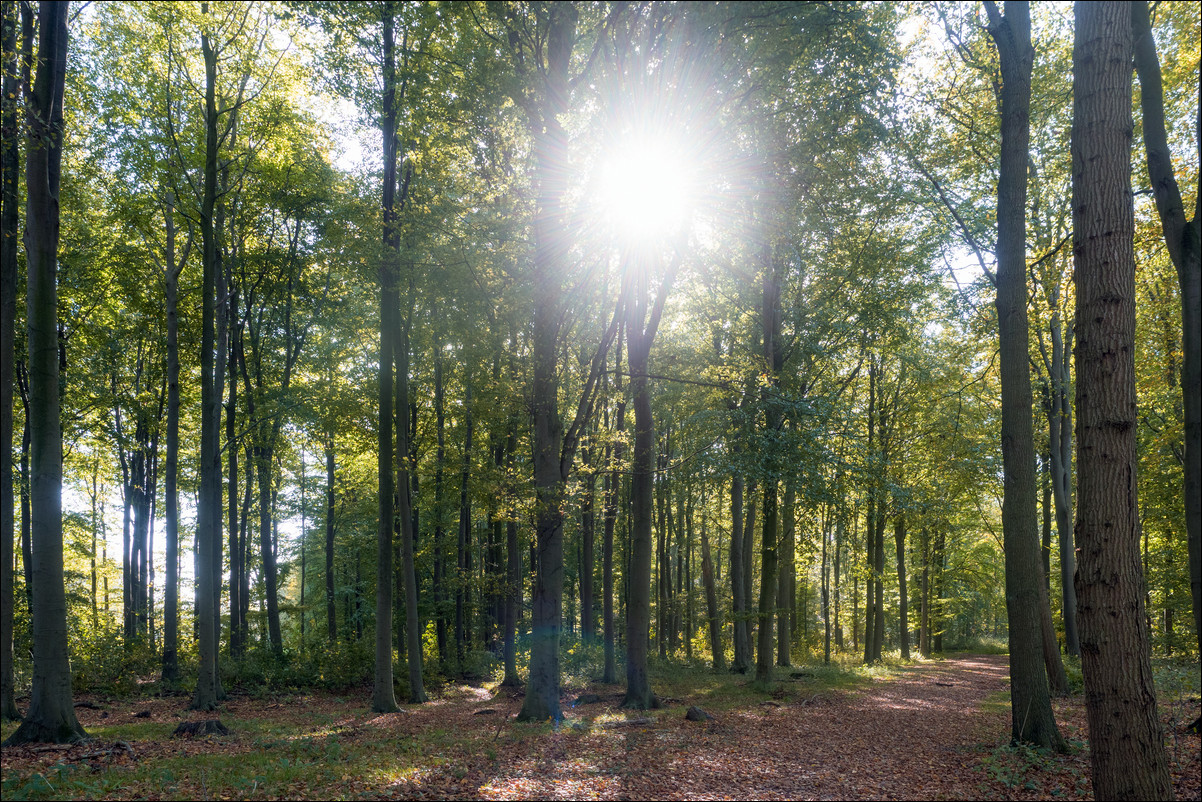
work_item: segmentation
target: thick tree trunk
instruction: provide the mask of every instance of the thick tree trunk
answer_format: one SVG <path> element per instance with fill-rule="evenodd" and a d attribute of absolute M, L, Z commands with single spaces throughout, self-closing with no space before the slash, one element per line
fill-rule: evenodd
<path fill-rule="evenodd" d="M 1078 477 L 1077 543 L 1080 549 L 1076 583 L 1094 793 L 1100 799 L 1171 799 L 1173 795 L 1153 683 L 1140 561 L 1136 471 L 1135 302 L 1134 212 L 1130 186 L 1132 15 L 1126 2 L 1079 3 L 1075 9 L 1073 164 L 1073 227 L 1077 297 L 1076 337 Z"/>
<path fill-rule="evenodd" d="M 392 581 L 392 541 L 394 526 L 393 489 L 393 415 L 392 376 L 399 300 L 395 260 L 397 243 L 395 199 L 397 168 L 397 151 L 396 64 L 393 7 L 385 3 L 383 18 L 383 91 L 382 126 L 384 175 L 382 205 L 385 247 L 380 269 L 380 349 L 378 385 L 378 484 L 377 561 L 374 680 L 371 709 L 376 712 L 392 712 L 398 709 L 394 696 L 392 657 Z"/>
<path fill-rule="evenodd" d="M 635 334 L 643 329 L 642 309 L 628 320 L 631 403 L 635 414 L 631 477 L 631 496 L 630 575 L 628 581 L 627 635 L 627 688 L 623 706 L 644 709 L 658 707 L 658 701 L 651 689 L 648 668 L 648 645 L 650 618 L 650 576 L 652 541 L 652 511 L 654 435 L 647 374 L 647 354 L 650 343 Z M 632 307 L 639 304 L 628 299 Z"/>
<path fill-rule="evenodd" d="M 535 183 L 537 198 L 534 228 L 535 251 L 533 276 L 536 299 L 533 319 L 532 368 L 532 397 L 534 438 L 535 532 L 538 560 L 533 596 L 531 653 L 527 694 L 517 719 L 527 721 L 560 720 L 559 691 L 559 647 L 563 582 L 563 499 L 565 474 L 562 458 L 564 431 L 558 408 L 558 360 L 561 305 L 560 287 L 563 256 L 567 245 L 566 214 L 568 136 L 560 119 L 568 104 L 568 70 L 574 41 L 578 12 L 572 4 L 554 4 L 548 8 L 546 39 L 546 68 L 542 78 L 545 95 L 536 119 L 530 120 L 534 131 Z"/>
<path fill-rule="evenodd" d="M 63 562 L 61 433 L 59 391 L 59 355 L 56 275 L 59 234 L 59 168 L 61 160 L 64 85 L 66 66 L 68 3 L 43 1 L 39 7 L 39 44 L 36 77 L 28 107 L 26 150 L 27 199 L 25 241 L 27 257 L 27 334 L 29 361 L 31 424 L 31 471 L 32 553 L 35 584 L 33 615 L 34 668 L 30 707 L 19 728 L 5 742 L 5 746 L 31 742 L 73 742 L 87 737 L 73 711 Z"/>
<path fill-rule="evenodd" d="M 218 54 L 205 33 L 202 37 L 202 52 L 205 64 L 205 154 L 201 216 L 203 280 L 202 284 L 201 388 L 200 487 L 197 515 L 195 549 L 197 568 L 196 586 L 199 671 L 192 707 L 199 710 L 215 710 L 218 702 L 218 644 L 216 640 L 216 622 L 218 611 L 213 603 L 216 572 L 212 563 L 213 541 L 220 537 L 220 505 L 214 508 L 213 501 L 220 488 L 220 462 L 219 431 L 221 398 L 215 387 L 214 364 L 215 326 L 215 300 L 219 267 L 214 219 L 217 190 L 218 160 L 218 117 L 215 91 Z"/>
<path fill-rule="evenodd" d="M 1031 407 L 1028 343 L 1025 218 L 1028 170 L 1030 82 L 1034 53 L 1031 45 L 1029 7 L 1026 2 L 1007 2 L 1005 17 L 989 2 L 990 31 L 998 48 L 1002 75 L 1001 102 L 1002 137 L 998 191 L 997 293 L 996 304 L 999 325 L 1004 493 L 1002 516 L 1011 673 L 1012 739 L 1062 751 L 1067 747 L 1056 726 L 1050 702 L 1040 637 L 1040 589 L 1042 585 L 1036 511 L 1035 459 Z"/>
<path fill-rule="evenodd" d="M 0 97 L 0 128 L 3 132 L 0 159 L 2 166 L 2 206 L 0 213 L 0 719 L 16 720 L 21 716 L 15 701 L 15 681 L 13 651 L 14 623 L 14 561 L 13 424 L 16 299 L 18 266 L 17 257 L 17 240 L 19 228 L 19 153 L 16 102 L 17 84 L 17 2 L 5 0 L 0 8 L 0 23 L 3 27 L 0 66 L 4 74 Z"/>
<path fill-rule="evenodd" d="M 1132 17 L 1135 67 L 1140 81 L 1140 100 L 1148 175 L 1169 254 L 1177 271 L 1181 295 L 1182 341 L 1183 364 L 1181 372 L 1184 418 L 1183 466 L 1184 472 L 1183 492 L 1190 573 L 1191 599 L 1199 651 L 1202 656 L 1202 212 L 1202 193 L 1196 193 L 1194 216 L 1186 221 L 1183 201 L 1175 178 L 1167 139 L 1160 65 L 1152 35 L 1147 4 L 1141 0 L 1130 4 Z"/>

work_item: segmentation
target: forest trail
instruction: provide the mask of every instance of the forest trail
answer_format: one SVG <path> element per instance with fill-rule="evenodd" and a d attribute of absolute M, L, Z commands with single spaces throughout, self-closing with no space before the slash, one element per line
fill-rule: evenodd
<path fill-rule="evenodd" d="M 77 700 L 79 719 L 96 740 L 75 746 L 26 746 L 0 750 L 4 799 L 939 799 L 1092 799 L 1083 697 L 1054 700 L 1057 719 L 1073 750 L 1065 756 L 1009 748 L 1008 663 L 1006 655 L 959 655 L 891 670 L 833 691 L 816 675 L 824 669 L 784 669 L 772 695 L 755 693 L 742 678 L 688 671 L 688 695 L 664 700 L 665 708 L 644 714 L 620 709 L 623 686 L 593 684 L 564 695 L 565 720 L 558 726 L 514 723 L 522 693 L 463 684 L 442 686 L 430 703 L 387 715 L 366 712 L 366 692 L 302 694 L 272 698 L 233 696 L 219 713 L 231 736 L 181 740 L 170 735 L 180 722 L 208 718 L 185 710 L 185 697 Z M 1202 779 L 1197 737 L 1182 731 L 1199 714 L 1197 697 L 1162 698 L 1160 706 L 1177 799 L 1199 799 Z M 711 721 L 691 722 L 684 715 L 691 704 L 713 713 Z"/>
<path fill-rule="evenodd" d="M 911 667 L 861 690 L 829 692 L 807 699 L 803 685 L 794 702 L 759 705 L 757 710 L 729 711 L 703 726 L 684 721 L 680 715 L 661 718 L 657 727 L 627 734 L 619 747 L 571 749 L 546 772 L 516 772 L 511 785 L 499 777 L 486 791 L 485 798 L 630 798 L 711 799 L 978 799 L 987 790 L 978 786 L 985 774 L 967 770 L 982 749 L 999 741 L 1008 729 L 1007 716 L 985 713 L 985 701 L 1008 688 L 1008 664 L 1006 655 L 960 656 Z M 612 780 L 590 788 L 589 777 L 606 778 Z"/>

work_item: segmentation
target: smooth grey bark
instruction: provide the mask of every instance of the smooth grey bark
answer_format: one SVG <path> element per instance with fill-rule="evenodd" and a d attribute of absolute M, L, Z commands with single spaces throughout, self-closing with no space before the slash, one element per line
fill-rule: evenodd
<path fill-rule="evenodd" d="M 1167 139 L 1161 73 L 1146 2 L 1139 0 L 1130 4 L 1133 29 L 1135 67 L 1140 83 L 1140 97 L 1147 170 L 1168 251 L 1178 274 L 1181 295 L 1182 355 L 1181 381 L 1184 417 L 1183 468 L 1183 488 L 1192 606 L 1199 652 L 1202 656 L 1202 213 L 1202 193 L 1196 193 L 1193 217 L 1187 221 L 1180 190 L 1175 177 Z"/>
<path fill-rule="evenodd" d="M 66 68 L 68 3 L 43 1 L 38 8 L 39 40 L 36 76 L 27 105 L 26 170 L 27 335 L 31 422 L 31 549 L 35 580 L 33 609 L 33 678 L 30 707 L 17 730 L 5 742 L 6 746 L 32 742 L 71 743 L 87 737 L 73 711 L 63 562 L 61 429 L 59 391 L 59 351 L 56 279 L 59 236 L 59 192 L 63 129 L 63 97 Z"/>
<path fill-rule="evenodd" d="M 1154 688 L 1139 547 L 1140 525 L 1137 498 L 1137 412 L 1134 356 L 1136 315 L 1133 194 L 1130 185 L 1132 61 L 1132 11 L 1125 2 L 1077 3 L 1075 17 L 1072 154 L 1074 263 L 1077 289 L 1076 338 L 1078 478 L 1077 540 L 1079 555 L 1076 583 L 1093 786 L 1097 799 L 1173 799 L 1173 793 Z"/>
<path fill-rule="evenodd" d="M 1011 676 L 1012 742 L 1028 742 L 1062 752 L 1067 748 L 1054 720 L 1043 659 L 1040 628 L 1040 590 L 1042 586 L 1036 508 L 1036 487 L 1031 386 L 1029 372 L 1026 263 L 1026 208 L 1029 154 L 1031 75 L 1034 57 L 1028 2 L 1006 2 L 1004 17 L 992 2 L 986 4 L 990 33 L 997 46 L 1001 70 L 1001 152 L 998 184 L 997 291 L 996 304 L 999 330 L 1004 498 L 1002 514 Z"/>

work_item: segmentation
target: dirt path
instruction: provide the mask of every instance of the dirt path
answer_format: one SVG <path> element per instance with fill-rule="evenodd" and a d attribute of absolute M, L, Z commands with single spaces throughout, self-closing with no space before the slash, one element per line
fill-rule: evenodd
<path fill-rule="evenodd" d="M 980 797 L 983 773 L 966 770 L 965 764 L 979 748 L 990 718 L 982 714 L 982 701 L 1007 687 L 1008 667 L 1004 655 L 956 658 L 907 670 L 902 676 L 878 682 L 867 690 L 831 695 L 778 706 L 763 703 L 756 712 L 727 713 L 712 722 L 700 725 L 665 717 L 657 727 L 625 733 L 621 739 L 601 737 L 565 749 L 557 761 L 551 753 L 520 764 L 509 775 L 496 777 L 483 792 L 487 798 L 852 799 L 959 799 Z"/>
<path fill-rule="evenodd" d="M 0 750 L 5 792 L 35 789 L 34 798 L 347 799 L 1091 799 L 1083 697 L 1054 701 L 1056 717 L 1073 750 L 1062 756 L 1005 747 L 1010 726 L 1006 656 L 960 656 L 912 667 L 847 691 L 809 692 L 807 678 L 781 683 L 773 700 L 744 692 L 732 678 L 695 684 L 696 692 L 646 716 L 619 709 L 621 686 L 591 686 L 602 698 L 570 710 L 562 726 L 512 723 L 521 705 L 520 694 L 463 685 L 445 687 L 431 703 L 380 716 L 364 711 L 365 695 L 312 694 L 275 699 L 232 698 L 221 713 L 234 735 L 185 742 L 168 735 L 180 721 L 196 718 L 181 697 L 111 700 L 77 709 L 82 723 L 103 741 L 68 747 L 19 747 Z M 1198 716 L 1198 699 L 1181 697 L 1160 704 L 1177 799 L 1202 797 L 1202 774 L 1197 736 L 1183 734 L 1183 726 Z M 685 721 L 685 706 L 709 700 L 716 717 L 708 722 Z M 31 779 L 37 771 L 58 785 Z"/>

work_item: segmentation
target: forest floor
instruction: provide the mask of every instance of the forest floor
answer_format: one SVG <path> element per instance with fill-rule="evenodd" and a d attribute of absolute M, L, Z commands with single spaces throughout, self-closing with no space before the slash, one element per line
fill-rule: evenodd
<path fill-rule="evenodd" d="M 357 695 L 313 694 L 272 697 L 233 696 L 219 714 L 231 735 L 189 739 L 171 736 L 178 723 L 204 718 L 185 710 L 186 696 L 125 700 L 81 699 L 76 712 L 94 740 L 74 746 L 25 746 L 0 750 L 3 799 L 669 799 L 1092 799 L 1083 696 L 1055 700 L 1057 719 L 1072 748 L 1067 756 L 1009 745 L 1008 667 L 1005 655 L 955 655 L 943 660 L 855 673 L 832 668 L 781 669 L 783 680 L 769 693 L 759 692 L 742 677 L 719 676 L 697 669 L 670 669 L 656 676 L 665 707 L 643 714 L 619 709 L 623 686 L 592 683 L 565 688 L 563 723 L 516 724 L 521 692 L 487 685 L 443 685 L 426 705 L 383 716 L 366 711 L 367 690 Z M 1199 738 L 1183 729 L 1200 714 L 1195 682 L 1159 695 L 1177 800 L 1202 797 Z M 692 722 L 684 717 L 690 704 L 712 713 L 712 721 Z"/>

